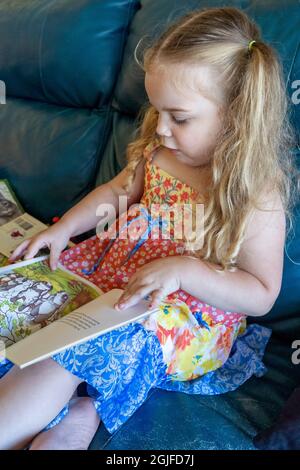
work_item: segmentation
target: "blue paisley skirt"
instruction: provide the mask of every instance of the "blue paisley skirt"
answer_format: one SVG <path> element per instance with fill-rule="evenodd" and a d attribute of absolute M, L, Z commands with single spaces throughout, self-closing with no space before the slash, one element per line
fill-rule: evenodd
<path fill-rule="evenodd" d="M 132 323 L 54 355 L 52 359 L 87 384 L 87 392 L 94 400 L 95 407 L 108 431 L 112 433 L 118 430 L 146 400 L 149 391 L 153 388 L 158 388 L 173 391 L 178 391 L 190 394 L 215 395 L 235 390 L 253 375 L 262 376 L 266 371 L 262 358 L 271 333 L 269 329 L 255 324 L 248 326 L 245 332 L 238 336 L 233 346 L 229 357 L 223 366 L 196 379 L 183 382 L 174 380 L 167 374 L 160 343 L 155 333 L 146 329 L 140 323 Z M 45 429 L 49 429 L 61 421 L 68 412 L 68 403 Z M 14 364 L 4 358 L 0 364 L 0 377 L 4 376 Z"/>

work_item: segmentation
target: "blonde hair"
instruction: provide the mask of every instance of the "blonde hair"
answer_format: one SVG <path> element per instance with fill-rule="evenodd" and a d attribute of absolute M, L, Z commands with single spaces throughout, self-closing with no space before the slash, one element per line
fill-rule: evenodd
<path fill-rule="evenodd" d="M 273 48 L 261 41 L 259 28 L 239 9 L 229 7 L 198 10 L 189 13 L 170 26 L 154 44 L 145 51 L 143 68 L 147 72 L 152 66 L 173 64 L 198 65 L 212 66 L 223 88 L 226 110 L 226 117 L 220 137 L 216 143 L 211 162 L 212 181 L 205 210 L 204 223 L 203 246 L 200 250 L 189 250 L 195 256 L 221 266 L 220 270 L 235 270 L 237 257 L 244 239 L 246 226 L 253 208 L 259 208 L 260 199 L 267 189 L 276 191 L 280 194 L 282 203 L 291 226 L 292 226 L 292 207 L 296 196 L 293 190 L 293 175 L 297 178 L 293 162 L 292 149 L 295 143 L 294 136 L 288 117 L 288 106 L 281 64 Z M 138 137 L 127 146 L 127 163 L 128 180 L 124 187 L 126 191 L 130 190 L 137 166 L 144 157 L 143 152 L 146 145 L 158 138 L 156 132 L 158 117 L 158 112 L 148 104 L 141 109 L 138 119 L 141 123 L 138 128 Z M 249 42 L 254 41 L 249 49 Z"/>

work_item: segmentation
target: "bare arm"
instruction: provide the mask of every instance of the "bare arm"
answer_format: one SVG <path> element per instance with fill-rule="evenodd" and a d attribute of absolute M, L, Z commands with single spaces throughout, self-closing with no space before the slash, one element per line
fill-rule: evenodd
<path fill-rule="evenodd" d="M 96 227 L 100 221 L 104 228 L 103 222 L 103 217 L 97 215 L 97 209 L 102 204 L 113 209 L 116 217 L 128 208 L 132 204 L 140 200 L 144 186 L 144 161 L 141 161 L 137 169 L 135 178 L 129 195 L 127 199 L 127 205 L 123 204 L 119 212 L 119 196 L 127 196 L 122 187 L 126 179 L 126 169 L 124 169 L 111 181 L 102 185 L 95 189 L 76 205 L 63 215 L 60 221 L 33 237 L 22 242 L 15 250 L 10 257 L 11 262 L 18 260 L 25 255 L 25 259 L 29 259 L 35 256 L 40 248 L 47 247 L 50 249 L 50 265 L 51 269 L 56 269 L 61 251 L 66 247 L 71 237 L 78 235 Z"/>
<path fill-rule="evenodd" d="M 259 279 L 247 272 L 239 269 L 235 272 L 230 272 L 219 274 L 212 269 L 213 265 L 189 258 L 188 264 L 185 271 L 188 270 L 188 276 L 185 275 L 181 283 L 181 288 L 192 295 L 199 298 L 204 302 L 226 311 L 243 313 L 250 316 L 260 316 L 266 314 L 271 308 L 275 300 L 275 296 L 272 293 Z"/>
<path fill-rule="evenodd" d="M 67 212 L 65 213 L 60 222 L 67 225 L 71 233 L 71 237 L 78 235 L 96 227 L 100 220 L 100 218 L 97 214 L 97 208 L 102 204 L 111 205 L 114 209 L 118 217 L 125 209 L 119 212 L 119 196 L 126 196 L 126 192 L 121 188 L 126 178 L 126 168 L 124 168 L 118 175 L 109 182 L 98 187 L 91 192 L 77 204 Z M 128 198 L 128 208 L 132 204 L 139 201 L 142 195 L 144 186 L 144 162 L 141 161 L 137 169 L 135 178 L 131 192 Z"/>
<path fill-rule="evenodd" d="M 265 206 L 270 212 L 256 210 L 247 230 L 245 239 L 238 258 L 238 269 L 234 272 L 218 273 L 212 269 L 213 265 L 190 257 L 185 257 L 186 268 L 180 270 L 184 273 L 181 280 L 181 288 L 208 303 L 226 311 L 240 312 L 252 316 L 260 316 L 266 314 L 272 307 L 280 291 L 282 278 L 285 232 L 285 217 L 282 205 L 278 196 L 274 195 Z"/>

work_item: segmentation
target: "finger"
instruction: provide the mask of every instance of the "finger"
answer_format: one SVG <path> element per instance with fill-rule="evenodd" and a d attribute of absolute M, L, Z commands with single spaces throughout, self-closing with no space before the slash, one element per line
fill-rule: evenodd
<path fill-rule="evenodd" d="M 153 282 L 152 284 L 141 279 L 137 280 L 133 283 L 129 282 L 126 286 L 126 287 L 119 300 L 119 303 L 122 303 L 123 301 L 127 301 L 127 299 L 137 292 L 140 289 L 152 286 L 153 289 Z"/>
<path fill-rule="evenodd" d="M 139 277 L 138 278 L 135 272 L 129 279 L 128 283 L 126 287 L 126 288 L 133 285 L 139 280 L 141 280 L 141 276 Z"/>
<path fill-rule="evenodd" d="M 9 260 L 11 260 L 12 261 L 21 257 L 25 251 L 28 245 L 30 244 L 31 240 L 29 239 L 24 241 L 14 250 L 14 252 L 10 255 Z"/>
<path fill-rule="evenodd" d="M 125 298 L 126 298 L 132 295 L 138 290 L 141 288 L 146 287 L 151 285 L 151 284 L 143 279 L 137 279 L 133 282 L 129 281 L 122 295 L 122 299 Z"/>
<path fill-rule="evenodd" d="M 147 295 L 152 292 L 153 288 L 152 286 L 143 286 L 138 289 L 135 293 L 126 295 L 123 294 L 115 306 L 116 309 L 121 309 L 123 310 L 127 308 L 136 304 L 137 303 Z"/>
<path fill-rule="evenodd" d="M 26 254 L 24 258 L 26 260 L 33 258 L 40 248 L 46 246 L 46 243 L 40 243 L 42 242 L 38 239 L 34 241 L 33 241 L 29 246 Z"/>
<path fill-rule="evenodd" d="M 151 301 L 149 306 L 150 308 L 154 308 L 158 306 L 165 296 L 164 290 L 162 289 L 158 289 L 154 291 L 153 291 L 151 295 Z"/>
<path fill-rule="evenodd" d="M 61 250 L 52 247 L 50 253 L 50 266 L 51 270 L 56 270 L 58 263 L 59 258 L 61 251 Z"/>
<path fill-rule="evenodd" d="M 149 279 L 149 269 L 148 264 L 146 264 L 141 267 L 140 267 L 130 276 L 129 281 L 127 285 L 132 285 L 133 283 L 140 282 L 142 278 L 144 282 L 152 282 L 153 280 L 154 279 Z"/>

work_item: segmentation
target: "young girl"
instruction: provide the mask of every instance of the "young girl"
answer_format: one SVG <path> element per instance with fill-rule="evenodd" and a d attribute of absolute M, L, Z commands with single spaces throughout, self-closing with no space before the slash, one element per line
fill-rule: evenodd
<path fill-rule="evenodd" d="M 0 385 L 0 432 L 0 448 L 21 448 L 31 443 L 31 449 L 87 449 L 101 419 L 110 432 L 117 430 L 145 400 L 150 389 L 156 387 L 193 393 L 213 394 L 232 390 L 254 373 L 262 374 L 261 358 L 269 333 L 257 326 L 251 341 L 244 341 L 243 358 L 239 357 L 237 342 L 245 338 L 245 316 L 259 317 L 266 314 L 275 302 L 281 285 L 286 222 L 291 199 L 288 173 L 293 168 L 288 147 L 290 132 L 286 118 L 287 104 L 281 68 L 273 50 L 261 40 L 258 29 L 241 10 L 233 8 L 215 8 L 191 12 L 169 28 L 144 55 L 145 86 L 149 100 L 136 140 L 128 146 L 126 167 L 111 181 L 97 188 L 64 215 L 58 223 L 18 247 L 10 259 L 31 258 L 45 245 L 51 249 L 50 267 L 56 269 L 58 260 L 68 268 L 95 283 L 106 292 L 116 287 L 126 290 L 114 308 L 127 308 L 145 297 L 160 309 L 145 320 L 131 324 L 69 349 L 22 371 L 7 361 L 3 364 Z M 171 223 L 170 237 L 147 236 L 150 228 L 160 236 L 162 227 L 153 208 L 176 206 L 204 204 L 203 228 L 195 237 L 204 244 L 189 243 L 175 236 L 176 220 Z M 97 209 L 103 203 L 109 204 L 118 212 L 119 218 L 109 229 L 61 253 L 70 238 L 97 226 Z M 80 382 L 87 382 L 88 397 L 70 399 Z M 128 211 L 119 209 L 120 196 L 128 196 Z M 226 370 L 230 353 L 235 355 L 235 362 Z M 123 237 L 124 229 L 132 227 L 131 236 Z M 257 361 L 249 345 L 256 345 Z"/>

